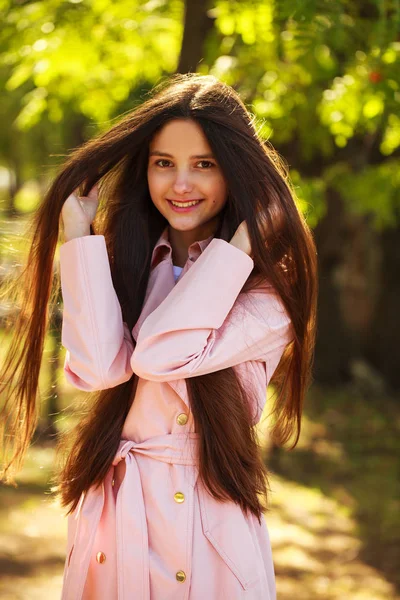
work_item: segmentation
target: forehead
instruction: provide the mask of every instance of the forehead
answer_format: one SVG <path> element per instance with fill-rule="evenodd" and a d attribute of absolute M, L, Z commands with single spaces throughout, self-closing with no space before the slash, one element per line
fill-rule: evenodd
<path fill-rule="evenodd" d="M 183 149 L 189 148 L 192 149 L 195 147 L 199 150 L 211 150 L 208 141 L 200 125 L 190 119 L 173 119 L 165 124 L 160 130 L 156 132 L 150 142 L 150 149 L 154 150 L 155 148 L 161 151 L 168 150 L 167 146 L 170 148 Z"/>

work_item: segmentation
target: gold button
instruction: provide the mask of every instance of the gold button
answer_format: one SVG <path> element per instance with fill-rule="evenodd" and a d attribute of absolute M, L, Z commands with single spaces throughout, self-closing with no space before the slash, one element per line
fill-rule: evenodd
<path fill-rule="evenodd" d="M 185 575 L 184 571 L 179 571 L 176 573 L 176 577 L 177 581 L 182 582 L 184 582 L 186 578 L 186 573 Z"/>
<path fill-rule="evenodd" d="M 182 492 L 178 492 L 174 494 L 174 499 L 177 503 L 181 503 L 184 502 L 185 498 L 184 494 Z"/>
<path fill-rule="evenodd" d="M 187 423 L 188 419 L 188 415 L 186 413 L 182 413 L 178 415 L 176 420 L 179 425 L 184 425 Z"/>
<path fill-rule="evenodd" d="M 105 562 L 106 558 L 105 554 L 102 552 L 98 552 L 96 556 L 96 558 L 97 562 L 101 564 Z"/>

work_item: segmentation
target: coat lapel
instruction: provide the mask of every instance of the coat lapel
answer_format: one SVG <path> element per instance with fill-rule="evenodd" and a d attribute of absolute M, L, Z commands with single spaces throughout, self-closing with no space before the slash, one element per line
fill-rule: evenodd
<path fill-rule="evenodd" d="M 136 342 L 141 326 L 144 321 L 159 305 L 166 297 L 175 285 L 172 263 L 167 259 L 161 262 L 151 271 L 148 283 L 144 302 L 140 316 L 132 331 L 132 336 Z"/>
<path fill-rule="evenodd" d="M 166 297 L 175 285 L 172 260 L 172 248 L 169 241 L 168 232 L 168 224 L 161 234 L 153 250 L 151 261 L 151 269 L 142 310 L 138 320 L 132 330 L 132 336 L 136 342 L 139 331 L 144 321 L 159 305 Z M 177 281 L 181 279 L 210 242 L 214 236 L 211 236 L 202 241 L 195 242 L 189 247 L 187 260 Z"/>
<path fill-rule="evenodd" d="M 144 304 L 139 318 L 132 331 L 132 335 L 136 342 L 141 327 L 146 318 L 153 312 L 166 297 L 175 285 L 174 274 L 173 275 L 172 261 L 167 258 L 157 265 L 150 274 Z M 173 381 L 169 381 L 169 384 L 183 401 L 188 406 L 188 400 L 187 389 L 185 380 L 179 379 Z M 190 262 L 189 259 L 181 273 L 180 278 L 189 267 Z"/>
<path fill-rule="evenodd" d="M 151 269 L 142 310 L 138 320 L 132 330 L 132 335 L 136 343 L 141 326 L 146 318 L 155 310 L 168 295 L 175 285 L 172 258 L 172 249 L 168 237 L 168 226 L 166 226 L 159 238 L 153 250 L 151 262 L 152 267 Z M 190 268 L 198 257 L 213 238 L 213 235 L 203 240 L 192 244 L 189 249 L 188 258 L 177 281 L 181 279 Z M 178 379 L 168 383 L 188 406 L 187 388 L 185 379 Z"/>

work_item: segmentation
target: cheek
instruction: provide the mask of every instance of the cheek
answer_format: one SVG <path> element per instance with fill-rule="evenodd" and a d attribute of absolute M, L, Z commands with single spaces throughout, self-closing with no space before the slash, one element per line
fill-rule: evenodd
<path fill-rule="evenodd" d="M 227 196 L 227 188 L 224 178 L 219 177 L 213 184 L 213 205 L 221 207 L 225 204 Z"/>
<path fill-rule="evenodd" d="M 151 176 L 148 176 L 148 182 L 149 194 L 152 201 L 154 205 L 158 208 L 160 208 L 161 204 L 162 189 L 160 188 L 160 184 L 158 178 L 153 175 L 149 175 Z"/>
<path fill-rule="evenodd" d="M 216 199 L 220 199 L 226 195 L 226 184 L 224 178 L 219 174 L 214 175 L 216 176 L 210 177 L 206 185 L 210 194 L 214 196 Z"/>
<path fill-rule="evenodd" d="M 156 196 L 162 193 L 166 185 L 166 178 L 161 175 L 157 173 L 152 172 L 148 172 L 148 175 L 147 175 L 149 190 L 152 196 Z"/>

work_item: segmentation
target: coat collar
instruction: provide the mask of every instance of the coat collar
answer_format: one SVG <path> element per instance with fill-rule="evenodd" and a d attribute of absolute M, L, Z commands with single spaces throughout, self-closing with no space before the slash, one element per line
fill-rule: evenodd
<path fill-rule="evenodd" d="M 154 247 L 151 262 L 151 266 L 147 288 L 141 313 L 138 320 L 132 330 L 132 336 L 136 342 L 142 324 L 149 314 L 155 310 L 176 284 L 174 277 L 172 265 L 172 248 L 168 238 L 169 229 L 169 225 L 167 225 L 160 236 Z M 205 239 L 193 242 L 188 249 L 188 259 L 178 279 L 181 279 L 212 240 L 213 235 Z M 169 382 L 169 384 L 181 398 L 186 405 L 189 406 L 189 401 L 187 391 L 186 383 L 184 379 L 179 379 Z M 220 235 L 227 236 L 227 225 L 223 224 Z"/>
<path fill-rule="evenodd" d="M 156 243 L 152 253 L 151 266 L 145 297 L 141 313 L 132 331 L 133 338 L 136 340 L 141 326 L 146 317 L 157 307 L 168 294 L 174 286 L 176 282 L 174 277 L 172 265 L 172 248 L 169 239 L 169 225 L 167 225 Z M 182 278 L 196 260 L 212 240 L 212 235 L 205 239 L 193 242 L 188 249 L 188 259 L 178 279 Z"/>
<path fill-rule="evenodd" d="M 172 248 L 169 239 L 169 225 L 167 225 L 160 236 L 153 249 L 151 261 L 151 269 L 152 269 L 163 260 L 168 259 L 172 260 Z M 208 245 L 210 243 L 214 236 L 212 235 L 205 239 L 193 242 L 188 249 L 188 257 L 191 262 L 195 262 L 195 261 Z"/>

